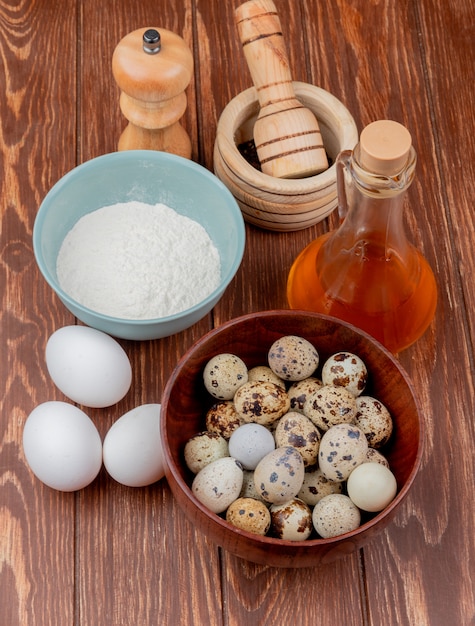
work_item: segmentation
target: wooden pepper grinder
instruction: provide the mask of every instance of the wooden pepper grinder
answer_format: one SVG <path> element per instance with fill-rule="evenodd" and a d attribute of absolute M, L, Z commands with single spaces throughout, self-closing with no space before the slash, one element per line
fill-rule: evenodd
<path fill-rule="evenodd" d="M 174 33 L 164 29 L 149 28 L 135 30 L 124 37 L 115 48 L 112 59 L 113 77 L 121 90 L 120 109 L 129 122 L 118 141 L 118 150 L 144 149 L 157 150 L 173 153 L 191 159 L 191 140 L 179 121 L 186 109 L 187 101 L 185 90 L 191 80 L 193 68 L 193 58 L 191 52 L 183 39 Z"/>
<path fill-rule="evenodd" d="M 262 171 L 272 176 L 282 178 L 300 178 L 317 174 L 328 168 L 328 162 L 318 122 L 314 114 L 297 99 L 293 88 L 291 74 L 279 17 L 273 0 L 251 0 L 239 6 L 234 13 L 241 42 L 254 85 L 257 89 L 260 111 L 254 127 L 254 140 Z"/>

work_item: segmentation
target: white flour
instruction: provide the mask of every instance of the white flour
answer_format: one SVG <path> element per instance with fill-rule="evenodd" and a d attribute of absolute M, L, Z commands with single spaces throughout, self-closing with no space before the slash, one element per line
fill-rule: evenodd
<path fill-rule="evenodd" d="M 220 255 L 205 229 L 197 222 L 178 213 L 164 204 L 151 205 L 133 201 L 104 207 L 82 217 L 65 237 L 57 258 L 57 276 L 62 289 L 71 297 L 83 305 L 98 312 L 123 319 L 150 319 L 172 315 L 193 306 L 205 298 L 220 284 Z"/>

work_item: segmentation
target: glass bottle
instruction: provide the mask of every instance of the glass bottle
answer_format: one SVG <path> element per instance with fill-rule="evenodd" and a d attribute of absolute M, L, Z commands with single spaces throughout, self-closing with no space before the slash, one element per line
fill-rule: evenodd
<path fill-rule="evenodd" d="M 339 210 L 342 221 L 339 228 L 316 239 L 301 252 L 292 265 L 288 278 L 287 295 L 290 307 L 324 313 L 345 320 L 366 331 L 382 343 L 391 352 L 396 353 L 408 347 L 424 333 L 434 317 L 437 300 L 437 288 L 433 273 L 425 258 L 408 240 L 404 230 L 403 215 L 405 194 L 414 177 L 416 158 L 410 134 L 404 126 L 391 120 L 381 120 L 368 125 L 361 134 L 359 143 L 353 151 L 344 151 L 337 157 L 337 183 Z"/>

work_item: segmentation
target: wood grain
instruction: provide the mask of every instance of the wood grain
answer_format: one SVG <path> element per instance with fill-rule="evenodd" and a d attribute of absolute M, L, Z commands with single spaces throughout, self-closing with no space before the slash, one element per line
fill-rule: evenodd
<path fill-rule="evenodd" d="M 61 494 L 45 487 L 28 470 L 21 447 L 22 427 L 29 412 L 42 401 L 63 398 L 48 377 L 44 361 L 46 339 L 58 327 L 75 322 L 43 282 L 34 260 L 31 238 L 36 209 L 49 188 L 65 173 L 84 160 L 115 150 L 126 121 L 119 109 L 119 91 L 111 72 L 112 51 L 123 36 L 137 28 L 160 25 L 184 37 L 196 61 L 183 123 L 192 140 L 194 159 L 211 170 L 216 123 L 227 102 L 252 84 L 233 19 L 238 1 L 185 0 L 181 3 L 77 0 L 24 0 L 0 3 L 0 287 L 1 403 L 0 424 L 0 624 L 11 626 L 122 626 L 130 624 L 265 625 L 291 620 L 303 624 L 343 624 L 351 626 L 438 626 L 475 624 L 474 558 L 474 399 L 475 297 L 472 289 L 475 181 L 475 4 L 470 0 L 275 0 L 286 39 L 292 78 L 317 84 L 339 97 L 353 114 L 359 129 L 374 119 L 389 117 L 408 125 L 419 157 L 416 180 L 409 193 L 406 221 L 410 237 L 420 246 L 437 274 L 439 301 L 436 321 L 422 339 L 399 356 L 412 379 L 425 413 L 426 439 L 422 468 L 402 511 L 387 530 L 357 554 L 320 568 L 291 571 L 254 565 L 215 547 L 183 518 L 164 480 L 146 489 L 124 488 L 102 472 L 92 485 L 77 494 Z M 335 214 L 323 223 L 297 233 L 270 233 L 248 225 L 246 251 L 241 267 L 222 300 L 205 320 L 175 337 L 143 343 L 121 342 L 131 359 L 134 375 L 131 393 L 111 410 L 90 412 L 102 435 L 123 412 L 143 402 L 158 402 L 178 358 L 208 330 L 240 314 L 287 306 L 285 291 L 287 273 L 296 254 L 317 235 L 336 225 Z"/>

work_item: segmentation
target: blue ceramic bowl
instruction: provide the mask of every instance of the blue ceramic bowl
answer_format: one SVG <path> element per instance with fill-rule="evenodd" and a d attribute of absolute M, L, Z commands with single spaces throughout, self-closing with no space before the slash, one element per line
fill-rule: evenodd
<path fill-rule="evenodd" d="M 70 171 L 54 185 L 42 202 L 35 221 L 33 233 L 34 254 L 42 275 L 69 311 L 85 324 L 120 338 L 136 340 L 154 339 L 173 335 L 193 325 L 205 316 L 220 299 L 239 268 L 245 247 L 245 226 L 239 206 L 227 188 L 208 170 L 192 161 L 168 153 L 148 151 L 126 151 L 107 154 L 88 161 Z M 151 204 L 164 203 L 186 216 L 200 223 L 206 230 L 220 254 L 221 268 L 221 281 L 219 287 L 200 303 L 182 312 L 162 318 L 145 320 L 131 320 L 108 316 L 88 309 L 70 297 L 58 284 L 56 269 L 57 256 L 66 235 L 81 217 L 104 206 L 128 201 L 138 201 Z"/>

